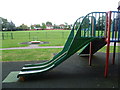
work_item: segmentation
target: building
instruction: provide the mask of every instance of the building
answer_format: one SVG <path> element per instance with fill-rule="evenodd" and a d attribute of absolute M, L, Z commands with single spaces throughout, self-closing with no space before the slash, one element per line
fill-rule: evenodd
<path fill-rule="evenodd" d="M 53 29 L 53 26 L 51 25 L 46 25 L 46 29 Z"/>
<path fill-rule="evenodd" d="M 59 25 L 60 29 L 64 29 L 65 27 L 65 25 L 63 24 L 61 24 Z"/>

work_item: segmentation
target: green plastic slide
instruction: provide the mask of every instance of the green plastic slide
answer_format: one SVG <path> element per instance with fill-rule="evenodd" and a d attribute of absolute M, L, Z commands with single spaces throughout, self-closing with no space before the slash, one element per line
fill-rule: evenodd
<path fill-rule="evenodd" d="M 67 41 L 66 42 L 64 47 L 62 51 L 60 52 L 50 60 L 46 62 L 34 64 L 26 64 L 22 69 L 18 75 L 17 78 L 18 76 L 18 78 L 22 76 L 26 76 L 34 74 L 36 74 L 48 71 L 52 69 L 53 68 L 54 68 L 64 61 L 79 50 L 85 47 L 87 44 L 96 39 L 97 38 L 92 37 L 88 38 L 89 37 L 80 37 L 78 31 L 75 36 L 74 34 L 74 30 L 71 30 L 71 32 L 69 36 Z"/>

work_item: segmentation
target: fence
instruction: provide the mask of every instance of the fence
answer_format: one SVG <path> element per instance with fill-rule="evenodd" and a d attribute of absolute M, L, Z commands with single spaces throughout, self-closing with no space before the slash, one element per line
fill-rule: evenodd
<path fill-rule="evenodd" d="M 58 39 L 64 39 L 68 37 L 70 30 L 68 31 L 57 31 L 51 32 L 53 31 L 48 31 L 36 32 L 38 31 L 34 32 L 28 32 L 30 31 L 22 32 L 13 32 L 15 31 L 11 32 L 2 32 L 1 34 L 1 38 L 0 39 L 4 40 L 13 39 L 13 40 L 16 39 L 21 40 L 19 39 L 33 40 L 48 39 L 53 39 L 51 38 Z"/>

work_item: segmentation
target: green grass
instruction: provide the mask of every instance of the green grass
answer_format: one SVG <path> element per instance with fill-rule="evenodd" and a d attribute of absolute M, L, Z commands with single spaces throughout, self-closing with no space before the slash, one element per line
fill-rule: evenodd
<path fill-rule="evenodd" d="M 32 41 L 33 40 L 37 40 L 42 41 L 49 42 L 49 44 L 42 44 L 39 46 L 63 46 L 66 41 L 68 36 L 70 32 L 70 30 L 40 30 L 38 31 L 16 31 L 12 32 L 13 34 L 13 39 L 11 39 L 11 32 L 4 32 L 4 40 L 2 40 L 2 48 L 18 47 L 22 47 L 29 46 L 24 44 L 19 44 L 19 43 Z"/>
<path fill-rule="evenodd" d="M 46 30 L 42 30 L 40 31 L 17 31 L 13 32 L 13 38 L 15 39 L 11 39 L 11 32 L 4 32 L 5 38 L 6 39 L 2 40 L 2 46 L 3 48 L 18 47 L 22 47 L 29 46 L 24 44 L 19 44 L 19 43 L 31 41 L 35 39 L 35 38 L 41 41 L 49 42 L 49 44 L 42 44 L 39 46 L 63 46 L 65 43 L 70 32 L 70 30 L 48 30 L 50 31 Z M 2 61 L 24 61 L 33 60 L 31 61 L 36 60 L 49 60 L 53 57 L 53 53 L 57 53 L 62 50 L 60 49 L 24 49 L 26 50 L 20 49 L 22 50 L 3 50 L 2 53 Z M 106 46 L 103 47 L 103 48 L 98 51 L 99 52 L 106 52 Z M 116 50 L 117 54 L 119 52 L 120 54 L 120 49 L 119 51 L 120 46 L 117 46 Z M 114 52 L 113 51 L 113 46 L 111 46 L 110 49 L 110 53 Z M 30 33 L 30 38 L 29 36 Z"/>
<path fill-rule="evenodd" d="M 24 44 L 20 44 L 18 43 L 33 41 L 31 40 L 36 40 L 48 42 L 50 43 L 46 44 L 42 44 L 39 46 L 63 46 L 66 41 L 68 36 L 69 36 L 70 30 L 39 30 L 37 31 L 14 31 L 12 32 L 13 34 L 13 39 L 11 39 L 11 31 L 10 32 L 6 31 L 8 32 L 3 32 L 4 34 L 4 40 L 2 40 L 2 48 L 18 47 L 24 47 L 29 45 Z M 83 30 L 82 33 L 83 35 Z M 98 32 L 97 33 L 98 35 Z"/>
<path fill-rule="evenodd" d="M 28 49 L 14 50 L 3 50 L 2 53 L 2 61 L 27 61 L 42 60 L 49 60 L 53 57 L 53 53 L 57 53 L 61 51 L 63 49 L 59 49 L 55 48 L 57 49 Z M 103 47 L 103 48 L 98 51 L 99 52 L 104 52 L 105 54 L 106 50 L 106 46 Z M 117 46 L 116 51 L 117 54 L 119 52 L 120 54 L 120 50 L 118 50 L 120 47 L 120 46 Z M 113 46 L 111 46 L 110 49 L 110 53 L 113 53 Z"/>
<path fill-rule="evenodd" d="M 102 52 L 106 53 L 106 46 L 102 47 L 104 48 L 102 48 L 97 52 Z M 116 46 L 116 53 L 120 53 L 120 46 Z M 113 53 L 114 47 L 115 46 L 110 46 L 110 53 Z"/>
<path fill-rule="evenodd" d="M 20 50 L 3 50 L 2 53 L 2 61 L 27 61 L 42 60 L 49 60 L 53 57 L 53 53 L 58 53 L 58 52 L 62 50 L 60 49 L 24 49 L 26 50 L 22 49 Z"/>

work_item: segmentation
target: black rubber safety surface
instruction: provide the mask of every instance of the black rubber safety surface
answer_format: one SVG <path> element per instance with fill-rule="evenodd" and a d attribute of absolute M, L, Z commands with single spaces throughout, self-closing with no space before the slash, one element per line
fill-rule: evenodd
<path fill-rule="evenodd" d="M 88 57 L 81 57 L 77 55 L 77 53 L 72 56 L 68 59 L 55 68 L 48 72 L 43 73 L 45 74 L 36 75 L 38 76 L 29 77 L 23 82 L 20 81 L 11 83 L 2 83 L 2 86 L 3 90 L 9 88 L 21 88 L 21 89 L 22 90 L 22 88 L 117 88 L 119 87 L 119 78 L 120 70 L 118 66 L 120 65 L 120 61 L 118 56 L 120 56 L 120 53 L 117 53 L 116 56 L 116 60 L 115 65 L 113 65 L 111 64 L 112 60 L 112 54 L 110 54 L 109 67 L 109 76 L 106 78 L 104 78 L 104 74 L 105 58 L 106 54 L 105 53 L 97 52 L 93 57 L 92 62 L 92 66 L 89 66 L 88 63 Z M 44 61 L 37 61 L 33 60 L 35 61 L 28 61 L 10 62 L 3 62 L 2 65 L 2 80 L 4 80 L 10 72 L 15 71 L 20 71 L 24 64 L 35 63 L 39 63 Z M 119 59 L 119 63 L 118 61 Z"/>

